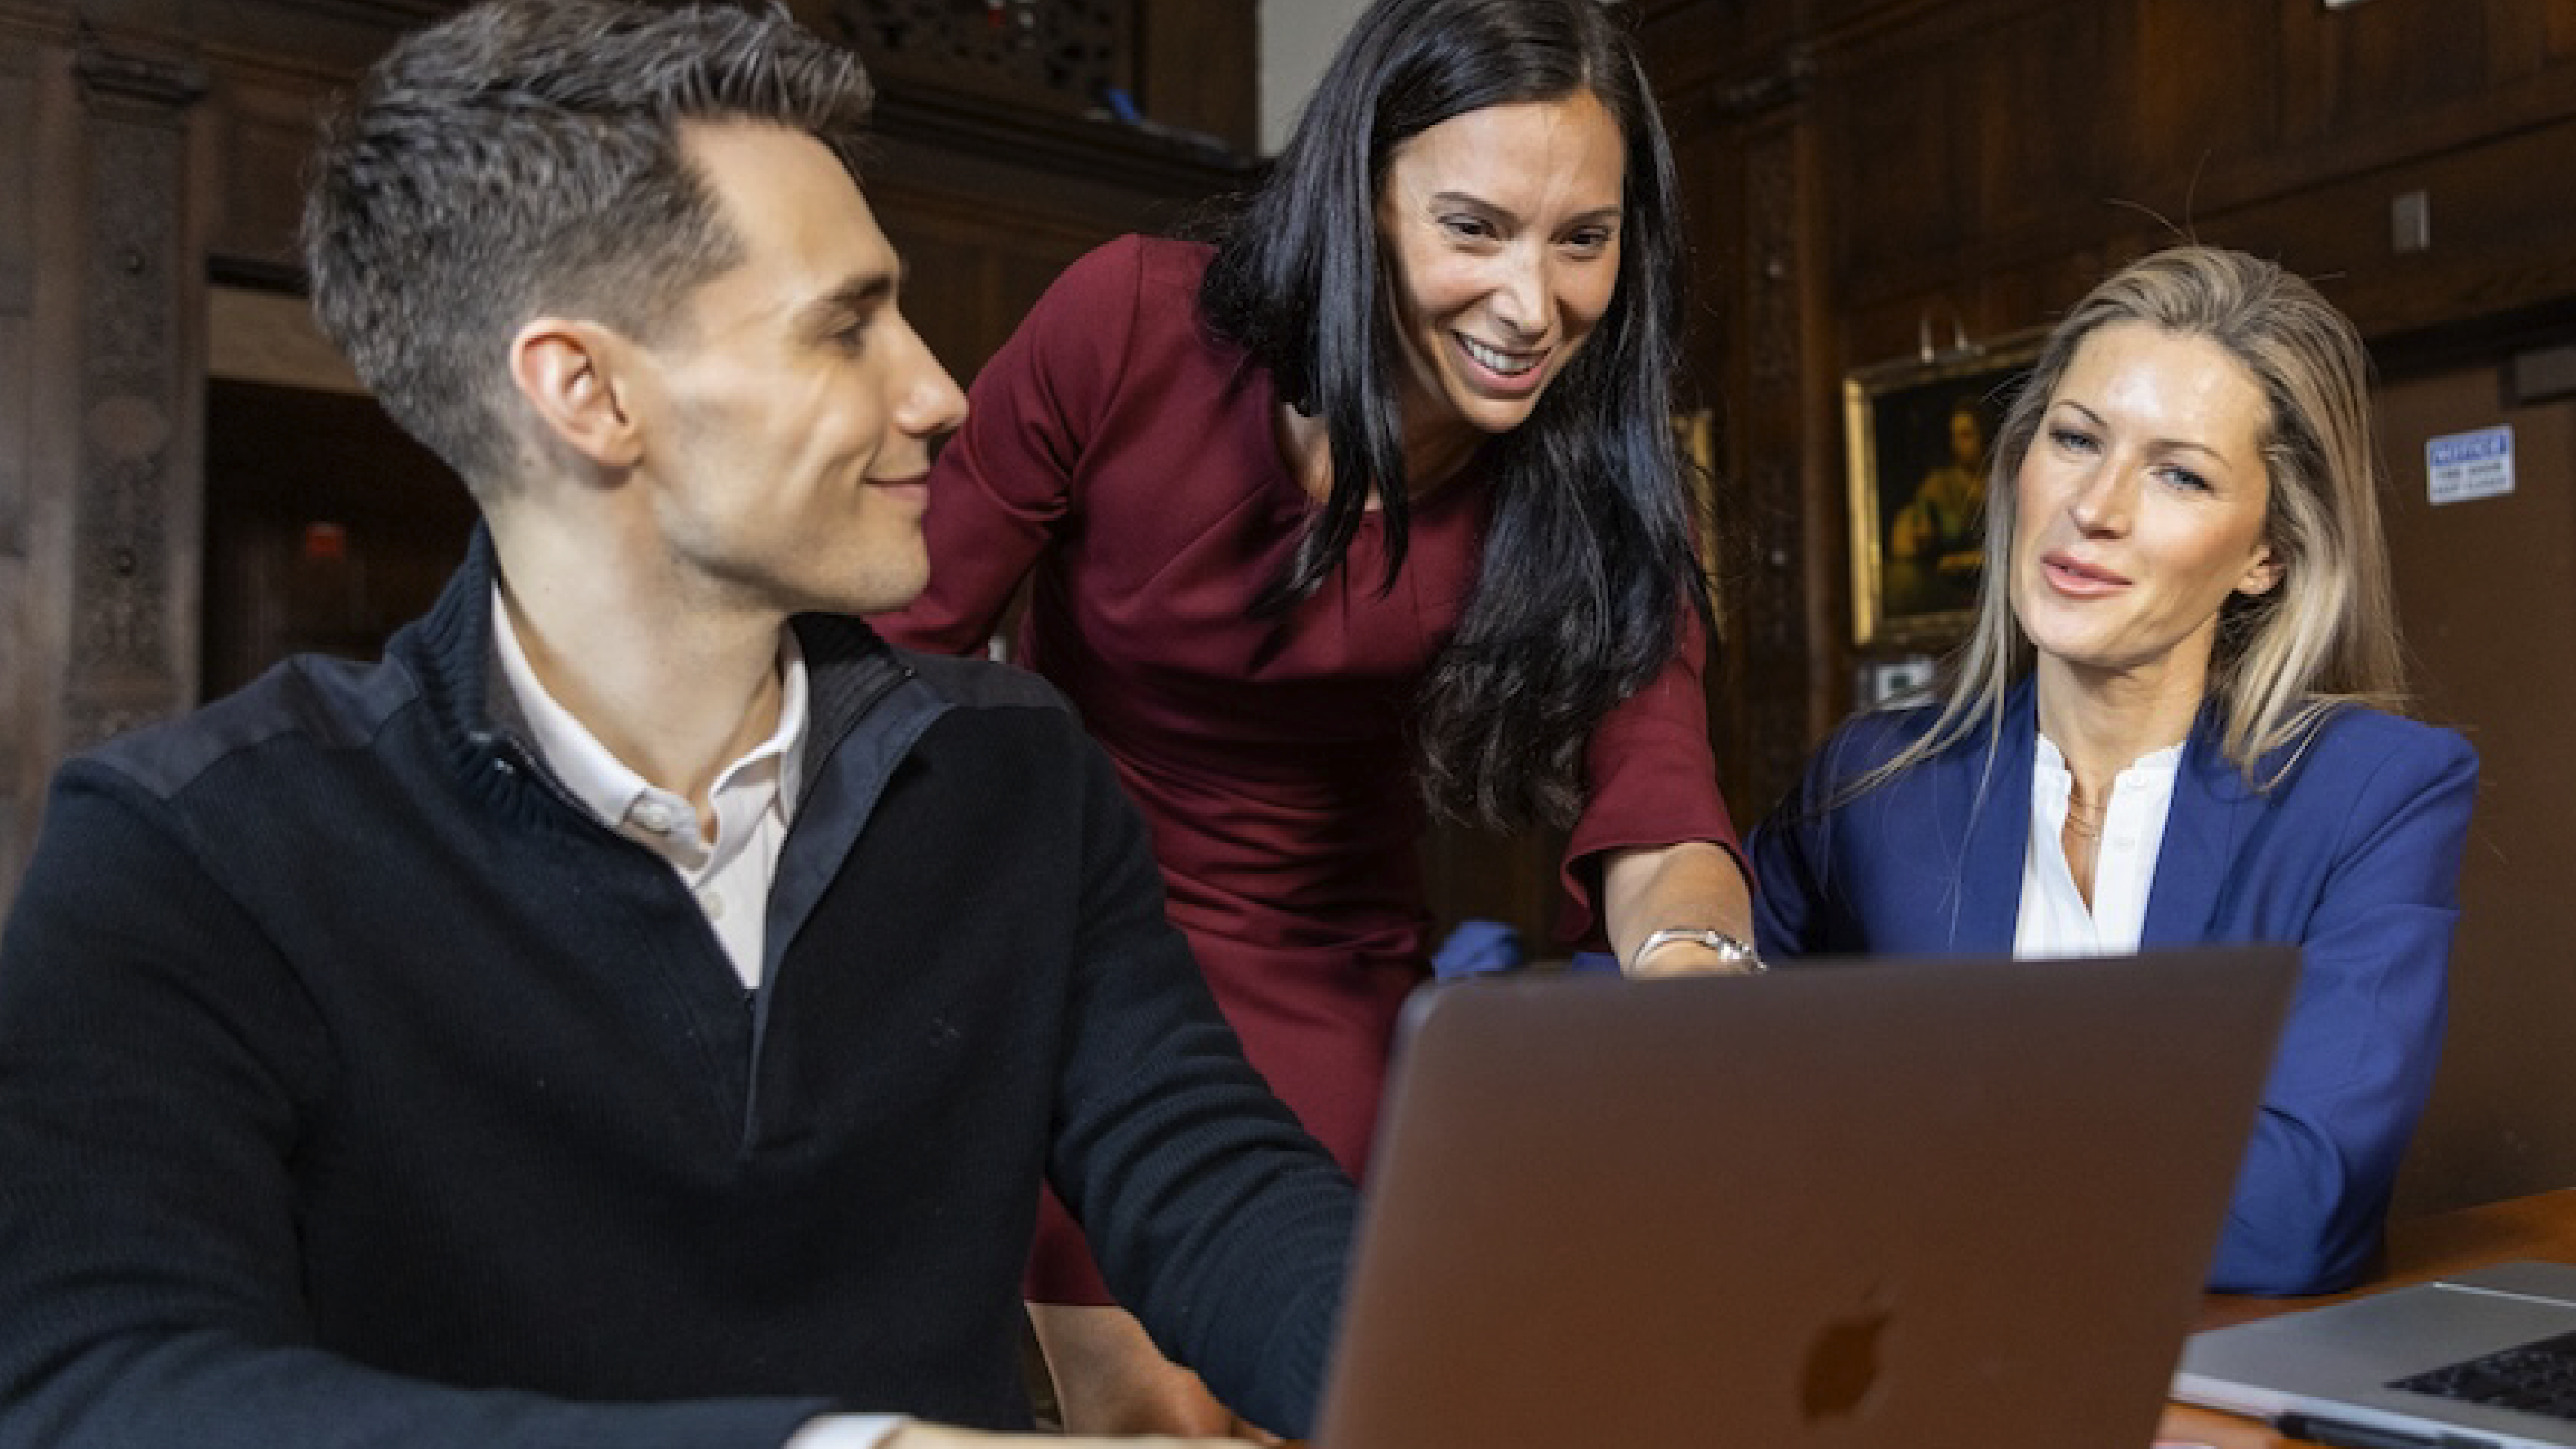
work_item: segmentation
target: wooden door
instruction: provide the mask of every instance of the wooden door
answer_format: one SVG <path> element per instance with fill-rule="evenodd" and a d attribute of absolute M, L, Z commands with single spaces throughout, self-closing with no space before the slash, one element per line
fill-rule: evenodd
<path fill-rule="evenodd" d="M 2576 1092 L 2568 1085 L 2576 1051 L 2576 707 L 2576 397 L 2520 406 L 2505 395 L 2503 358 L 2385 381 L 2378 398 L 2392 485 L 2391 546 L 2419 716 L 2464 730 L 2479 750 L 2483 769 L 2462 884 L 2463 916 L 2453 957 L 2450 1029 L 2434 1102 L 2399 1187 L 2399 1213 L 2443 1209 L 2576 1182 Z M 2427 440 L 2502 426 L 2512 428 L 2514 480 L 2511 494 L 2439 505 L 2429 503 Z"/>

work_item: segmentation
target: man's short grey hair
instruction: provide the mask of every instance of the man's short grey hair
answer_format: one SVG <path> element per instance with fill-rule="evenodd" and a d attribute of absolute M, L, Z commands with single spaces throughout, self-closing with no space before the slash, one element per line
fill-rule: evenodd
<path fill-rule="evenodd" d="M 815 136 L 855 171 L 872 89 L 857 58 L 800 28 L 780 10 L 696 4 L 677 8 L 609 0 L 492 0 L 402 39 L 368 74 L 324 132 L 302 224 L 317 317 L 391 416 L 484 494 L 516 471 L 523 415 L 507 374 L 508 341 L 529 318 L 553 313 L 591 319 L 648 340 L 667 329 L 688 290 L 737 261 L 740 249 L 712 192 L 682 154 L 682 122 L 743 120 L 776 124 Z"/>

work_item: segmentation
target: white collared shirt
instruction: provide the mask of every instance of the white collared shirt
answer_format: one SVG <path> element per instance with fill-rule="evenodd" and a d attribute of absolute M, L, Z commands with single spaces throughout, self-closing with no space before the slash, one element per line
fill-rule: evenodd
<path fill-rule="evenodd" d="M 806 671 L 793 632 L 781 630 L 778 658 L 781 688 L 778 724 L 769 737 L 719 773 L 711 789 L 712 833 L 687 797 L 652 784 L 621 761 L 544 689 L 526 657 L 495 585 L 493 601 L 494 635 L 503 670 L 546 766 L 597 819 L 664 858 L 688 886 L 746 988 L 760 986 L 769 894 L 799 785 L 800 753 L 808 716 Z"/>
<path fill-rule="evenodd" d="M 2040 734 L 2034 756 L 2031 821 L 2013 950 L 2021 958 L 2124 954 L 2137 950 L 2174 792 L 2182 746 L 2178 744 L 2141 756 L 2120 772 L 2113 783 L 2096 852 L 2091 905 L 2078 890 L 2062 842 L 2073 778 L 2059 749 Z"/>

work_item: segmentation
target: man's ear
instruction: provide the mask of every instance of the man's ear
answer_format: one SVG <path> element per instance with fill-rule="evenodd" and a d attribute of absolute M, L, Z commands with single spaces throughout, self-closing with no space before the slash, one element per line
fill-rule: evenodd
<path fill-rule="evenodd" d="M 527 322 L 511 340 L 509 360 L 512 382 L 549 433 L 565 445 L 603 467 L 630 467 L 641 454 L 640 442 L 620 369 L 632 352 L 619 334 L 596 323 L 542 316 Z"/>

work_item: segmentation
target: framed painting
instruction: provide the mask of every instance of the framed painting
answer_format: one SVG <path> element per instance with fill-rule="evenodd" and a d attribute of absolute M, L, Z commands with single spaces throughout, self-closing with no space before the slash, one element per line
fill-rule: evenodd
<path fill-rule="evenodd" d="M 1855 370 L 1844 384 L 1855 644 L 1944 649 L 1966 633 L 1981 579 L 1986 458 L 2014 389 L 2035 357 L 2044 334 L 2037 330 L 1923 359 L 1911 358 Z"/>

